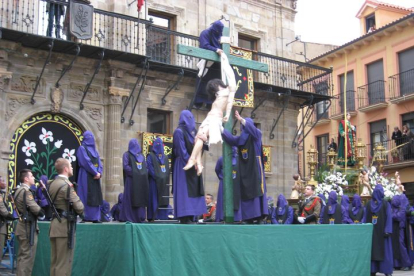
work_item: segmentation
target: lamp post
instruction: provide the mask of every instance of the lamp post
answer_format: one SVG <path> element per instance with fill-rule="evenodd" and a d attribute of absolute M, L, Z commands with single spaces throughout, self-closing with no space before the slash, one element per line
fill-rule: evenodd
<path fill-rule="evenodd" d="M 383 171 L 383 167 L 384 163 L 386 160 L 386 151 L 384 147 L 381 143 L 377 143 L 374 150 L 374 162 L 375 160 L 378 164 L 378 169 L 379 173 L 382 173 Z"/>
<path fill-rule="evenodd" d="M 355 146 L 356 148 L 356 158 L 358 162 L 359 171 L 363 169 L 364 161 L 366 157 L 366 145 L 363 143 L 361 138 L 359 138 L 358 141 L 357 145 Z"/>
<path fill-rule="evenodd" d="M 318 163 L 318 151 L 312 146 L 314 145 L 310 145 L 310 148 L 307 153 L 307 158 L 310 174 L 310 180 L 308 181 L 308 185 L 312 185 L 316 187 L 318 185 L 317 181 L 314 180 L 314 178 L 316 166 Z"/>
<path fill-rule="evenodd" d="M 330 148 L 328 154 L 327 153 L 328 159 L 328 164 L 330 168 L 331 172 L 333 171 L 336 163 L 336 160 L 337 154 L 333 148 Z"/>

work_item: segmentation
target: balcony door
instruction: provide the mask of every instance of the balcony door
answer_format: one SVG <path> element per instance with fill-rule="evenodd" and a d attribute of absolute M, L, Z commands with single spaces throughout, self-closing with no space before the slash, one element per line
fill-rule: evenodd
<path fill-rule="evenodd" d="M 383 60 L 382 59 L 367 65 L 368 92 L 369 105 L 380 103 L 385 101 L 384 78 Z"/>
<path fill-rule="evenodd" d="M 355 111 L 355 101 L 354 80 L 354 72 L 352 71 L 348 71 L 350 72 L 347 72 L 346 95 L 346 99 L 347 111 Z M 339 87 L 340 95 L 339 100 L 341 113 L 344 113 L 344 104 L 345 94 L 344 92 L 345 74 L 343 74 L 339 76 L 340 80 L 340 89 Z"/>
<path fill-rule="evenodd" d="M 398 54 L 399 68 L 399 74 L 400 94 L 401 96 L 410 94 L 414 93 L 414 47 L 413 47 Z"/>

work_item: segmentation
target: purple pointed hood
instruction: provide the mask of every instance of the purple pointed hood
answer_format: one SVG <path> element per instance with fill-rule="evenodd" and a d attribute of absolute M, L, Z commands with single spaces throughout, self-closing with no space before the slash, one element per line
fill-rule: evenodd
<path fill-rule="evenodd" d="M 401 206 L 402 204 L 401 197 L 400 195 L 396 195 L 392 198 L 391 203 L 391 204 L 393 208 L 393 210 L 397 209 L 398 210 Z"/>
<path fill-rule="evenodd" d="M 352 211 L 355 216 L 359 211 L 362 206 L 362 204 L 361 197 L 357 194 L 356 193 L 353 197 L 352 206 Z"/>
<path fill-rule="evenodd" d="M 277 204 L 277 211 L 276 209 L 277 215 L 284 215 L 286 208 L 285 207 L 289 204 L 284 196 L 285 195 L 280 194 L 278 197 Z"/>
<path fill-rule="evenodd" d="M 326 205 L 328 209 L 328 214 L 332 215 L 333 214 L 335 213 L 338 202 L 337 204 L 337 193 L 335 191 L 331 191 L 329 194 L 327 205 Z"/>
<path fill-rule="evenodd" d="M 249 134 L 246 129 L 244 125 L 242 124 L 240 124 L 241 134 L 239 137 L 238 145 L 240 146 L 245 144 L 248 138 L 249 138 Z M 251 123 L 249 124 L 254 124 L 253 120 L 250 118 L 245 118 L 246 123 L 244 124 Z"/>
<path fill-rule="evenodd" d="M 405 194 L 402 194 L 400 195 L 401 199 L 401 206 L 405 209 L 407 209 L 409 206 L 409 201 Z"/>
<path fill-rule="evenodd" d="M 144 161 L 144 157 L 141 151 L 141 147 L 137 139 L 134 138 L 129 141 L 128 151 L 135 157 L 136 161 L 141 163 Z"/>
<path fill-rule="evenodd" d="M 179 122 L 178 126 L 184 129 L 189 140 L 192 145 L 194 142 L 194 138 L 196 133 L 195 124 L 195 120 L 193 115 L 190 111 L 186 110 L 183 110 L 180 115 Z"/>
<path fill-rule="evenodd" d="M 326 199 L 324 194 L 322 193 L 320 194 L 318 194 L 318 196 L 321 200 L 322 205 L 325 206 L 326 206 Z"/>
<path fill-rule="evenodd" d="M 107 201 L 103 200 L 103 202 L 101 206 L 100 207 L 100 211 L 102 211 L 106 216 L 110 211 L 110 205 Z"/>
<path fill-rule="evenodd" d="M 347 195 L 343 195 L 341 199 L 341 202 L 342 208 L 343 206 L 345 210 L 348 210 L 349 209 L 350 201 L 349 197 Z"/>
<path fill-rule="evenodd" d="M 165 157 L 164 150 L 164 145 L 162 139 L 158 137 L 158 138 L 155 139 L 152 146 L 152 150 L 156 156 L 159 163 L 163 165 L 164 165 L 164 155 Z"/>
<path fill-rule="evenodd" d="M 123 200 L 123 193 L 120 193 L 118 196 L 118 202 L 117 203 L 121 204 Z"/>
<path fill-rule="evenodd" d="M 222 35 L 224 27 L 224 25 L 220 20 L 216 20 L 218 21 L 213 22 L 209 28 L 209 34 L 211 38 L 210 43 L 214 45 L 211 46 L 217 47 L 215 48 L 221 49 L 220 39 Z"/>
<path fill-rule="evenodd" d="M 85 131 L 83 134 L 83 140 L 81 144 L 90 152 L 93 157 L 98 158 L 99 158 L 99 155 L 96 149 L 95 140 L 93 133 L 90 131 Z"/>
<path fill-rule="evenodd" d="M 384 190 L 382 185 L 381 184 L 377 184 L 374 189 L 373 194 L 372 192 L 371 209 L 373 213 L 377 213 L 380 209 L 382 206 L 382 204 L 384 196 Z"/>

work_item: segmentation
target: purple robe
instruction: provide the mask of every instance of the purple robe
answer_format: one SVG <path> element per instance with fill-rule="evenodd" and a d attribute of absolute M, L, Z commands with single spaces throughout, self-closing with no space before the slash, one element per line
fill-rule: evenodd
<path fill-rule="evenodd" d="M 195 121 L 191 112 L 187 110 L 183 110 L 180 115 L 179 122 L 179 127 L 174 131 L 173 138 L 173 150 L 175 157 L 173 168 L 173 190 L 174 214 L 176 218 L 180 218 L 188 216 L 199 216 L 207 212 L 204 195 L 196 197 L 189 197 L 188 193 L 187 182 L 184 168 L 192 152 L 188 152 L 185 145 L 184 134 L 188 138 L 191 143 L 194 143 L 195 127 Z"/>
<path fill-rule="evenodd" d="M 393 270 L 393 253 L 391 236 L 384 239 L 385 250 L 384 251 L 384 261 L 375 261 L 371 260 L 371 273 L 376 273 L 378 272 L 386 274 L 392 274 Z M 371 209 L 374 213 L 380 210 L 382 204 L 384 199 L 384 191 L 382 185 L 377 184 L 372 195 L 372 200 L 367 203 L 371 205 Z M 387 233 L 392 233 L 392 215 L 391 208 L 390 204 L 387 204 L 386 214 L 386 218 L 384 232 Z M 365 212 L 364 215 L 363 223 L 366 223 L 366 218 L 367 212 Z"/>
<path fill-rule="evenodd" d="M 155 171 L 153 161 L 152 159 L 148 154 L 147 159 L 147 165 L 149 180 L 149 200 L 147 210 L 147 219 L 150 220 L 157 219 L 161 219 L 159 215 L 160 211 L 164 211 L 162 215 L 162 219 L 168 219 L 168 211 L 172 211 L 167 209 L 158 210 L 159 205 L 158 200 L 158 190 L 155 178 Z M 164 162 L 165 158 L 163 142 L 161 138 L 156 138 L 153 143 L 152 151 L 157 158 L 157 160 L 161 165 L 165 165 Z M 166 164 L 167 167 L 170 164 Z"/>
<path fill-rule="evenodd" d="M 45 207 L 49 206 L 49 204 L 46 199 L 44 195 L 43 194 L 41 186 L 39 185 L 36 190 L 36 201 L 40 207 L 44 208 Z M 40 179 L 44 184 L 47 188 L 47 185 L 48 179 L 46 175 L 42 175 L 40 178 Z"/>
<path fill-rule="evenodd" d="M 277 221 L 277 216 L 283 216 L 286 211 L 286 209 L 285 207 L 288 206 L 287 213 L 288 212 L 286 220 L 284 223 L 285 224 L 292 224 L 293 222 L 294 215 L 293 208 L 289 206 L 288 205 L 288 203 L 285 197 L 281 194 L 278 197 L 276 209 L 275 207 L 271 215 L 271 223 L 274 224 L 279 224 L 278 219 Z"/>
<path fill-rule="evenodd" d="M 223 159 L 221 156 L 217 161 L 215 169 L 216 174 L 219 179 L 219 187 L 217 196 L 216 213 L 216 222 L 220 222 L 224 220 L 224 211 L 223 190 Z M 241 213 L 241 203 L 240 201 L 239 207 L 237 211 L 235 209 L 234 214 L 234 222 L 238 222 L 242 220 Z"/>
<path fill-rule="evenodd" d="M 266 198 L 266 182 L 265 180 L 263 163 L 261 157 L 259 161 L 259 159 L 255 157 L 258 168 L 261 178 L 263 181 L 263 195 L 254 198 L 249 200 L 242 200 L 241 204 L 242 214 L 242 220 L 248 220 L 258 218 L 262 218 L 263 216 L 268 215 L 268 208 Z M 244 126 L 242 126 L 242 132 L 240 136 L 233 136 L 229 131 L 225 130 L 222 135 L 224 140 L 231 146 L 235 146 L 244 145 L 250 135 L 253 139 L 253 142 L 256 156 L 262 156 L 262 141 L 261 143 L 262 134 L 260 130 L 256 128 L 253 122 L 249 117 L 244 120 L 246 121 Z"/>
<path fill-rule="evenodd" d="M 122 208 L 123 194 L 124 193 L 120 193 L 118 196 L 118 202 L 114 205 L 113 206 L 110 212 L 111 215 L 115 221 L 119 221 L 120 209 Z"/>
<path fill-rule="evenodd" d="M 343 195 L 341 199 L 342 212 L 343 216 L 343 221 L 342 219 L 343 224 L 351 224 L 353 223 L 352 219 L 350 219 L 348 212 L 349 207 L 350 203 L 349 197 L 347 195 Z"/>
<path fill-rule="evenodd" d="M 320 212 L 319 219 L 318 223 L 321 224 L 323 224 L 323 217 L 324 211 L 326 207 L 326 199 L 324 195 L 325 194 L 318 194 L 318 196 L 321 200 L 321 208 Z"/>
<path fill-rule="evenodd" d="M 131 139 L 129 143 L 128 151 L 123 154 L 123 159 L 124 183 L 124 191 L 122 207 L 120 209 L 119 221 L 127 221 L 136 223 L 140 223 L 145 221 L 146 217 L 146 212 L 145 207 L 132 207 L 132 175 L 133 173 L 131 165 L 135 165 L 130 163 L 130 153 L 137 157 L 136 158 L 138 162 L 144 162 L 145 160 L 144 156 L 141 153 L 141 148 L 137 140 L 138 139 Z"/>
<path fill-rule="evenodd" d="M 93 134 L 89 131 L 85 131 L 83 135 L 84 139 L 83 139 L 82 144 L 78 149 L 76 153 L 78 163 L 79 167 L 78 176 L 78 187 L 77 192 L 79 197 L 84 205 L 84 221 L 100 221 L 100 206 L 91 206 L 87 205 L 88 183 L 87 179 L 88 174 L 95 176 L 99 173 L 102 175 L 103 167 L 100 159 L 99 154 L 96 150 L 95 146 L 95 142 Z M 88 155 L 85 149 L 86 147 L 91 154 L 98 159 L 98 167 L 95 167 Z"/>
<path fill-rule="evenodd" d="M 394 223 L 398 223 L 399 228 L 398 239 L 400 256 L 401 257 L 397 259 L 394 255 L 394 267 L 411 267 L 411 261 L 405 243 L 405 238 L 406 216 L 406 205 L 402 200 L 401 196 L 397 195 L 393 197 L 391 204 L 392 210 L 392 218 Z"/>
<path fill-rule="evenodd" d="M 214 22 L 213 23 L 208 29 L 207 29 L 201 32 L 199 39 L 200 48 L 213 51 L 215 52 L 219 49 L 221 49 L 220 39 L 222 35 L 222 32 L 224 27 L 223 23 L 219 20 Z"/>

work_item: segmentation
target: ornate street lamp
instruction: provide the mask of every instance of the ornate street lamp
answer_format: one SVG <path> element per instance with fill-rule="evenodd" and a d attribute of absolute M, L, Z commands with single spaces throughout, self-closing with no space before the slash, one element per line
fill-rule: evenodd
<path fill-rule="evenodd" d="M 318 185 L 317 181 L 314 180 L 314 178 L 316 166 L 318 163 L 318 151 L 312 146 L 314 145 L 310 145 L 310 148 L 307 153 L 307 160 L 309 168 L 310 174 L 310 179 L 307 184 L 310 185 L 312 185 L 316 187 Z"/>
<path fill-rule="evenodd" d="M 377 143 L 374 150 L 374 162 L 375 160 L 378 164 L 378 169 L 379 173 L 383 172 L 383 167 L 384 163 L 386 160 L 386 151 L 384 147 L 381 143 Z"/>
<path fill-rule="evenodd" d="M 366 157 L 366 145 L 363 143 L 361 138 L 359 138 L 356 147 L 356 159 L 358 162 L 359 170 L 362 170 L 364 165 L 364 161 Z"/>
<path fill-rule="evenodd" d="M 333 148 L 330 148 L 327 155 L 328 157 L 328 164 L 330 168 L 330 169 L 332 172 L 336 164 L 336 160 L 337 154 Z"/>

